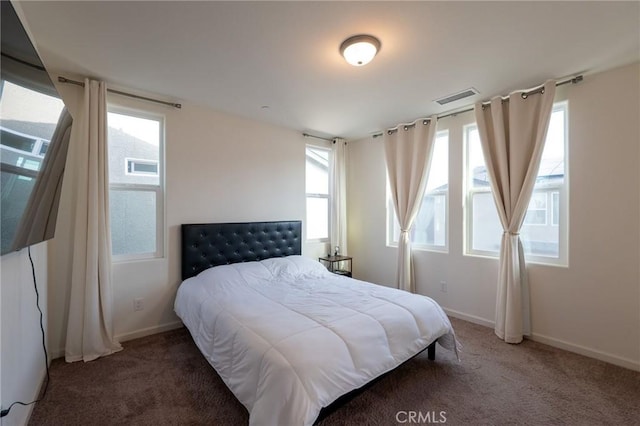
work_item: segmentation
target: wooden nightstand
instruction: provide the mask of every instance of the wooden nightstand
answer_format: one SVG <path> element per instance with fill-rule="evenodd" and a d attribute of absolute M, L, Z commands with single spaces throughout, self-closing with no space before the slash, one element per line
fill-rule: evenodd
<path fill-rule="evenodd" d="M 329 256 L 321 257 L 320 256 L 319 261 L 325 265 L 329 271 L 336 274 L 345 276 L 350 277 L 352 276 L 352 257 L 348 256 L 334 255 Z"/>

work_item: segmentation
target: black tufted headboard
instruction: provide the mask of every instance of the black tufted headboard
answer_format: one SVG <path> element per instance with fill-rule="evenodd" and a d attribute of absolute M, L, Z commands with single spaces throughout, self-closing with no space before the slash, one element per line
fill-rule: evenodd
<path fill-rule="evenodd" d="M 206 224 L 182 224 L 182 279 L 184 280 L 198 274 L 204 270 L 214 266 L 249 261 L 256 261 L 274 257 L 278 257 L 301 254 L 301 221 L 279 221 L 275 222 L 220 223 Z"/>

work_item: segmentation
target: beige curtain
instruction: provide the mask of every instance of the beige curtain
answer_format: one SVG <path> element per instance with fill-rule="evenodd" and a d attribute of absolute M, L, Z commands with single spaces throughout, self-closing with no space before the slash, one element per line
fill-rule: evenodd
<path fill-rule="evenodd" d="M 61 113 L 47 152 L 37 176 L 35 184 L 25 208 L 25 212 L 17 229 L 13 244 L 14 250 L 48 239 L 52 238 L 54 234 L 65 166 L 72 124 L 73 120 L 65 107 Z"/>
<path fill-rule="evenodd" d="M 397 129 L 384 132 L 384 143 L 388 176 L 391 194 L 401 230 L 398 246 L 397 288 L 412 292 L 416 292 L 412 269 L 410 233 L 411 227 L 420 207 L 427 180 L 436 132 L 437 122 L 435 116 L 428 120 L 419 120 L 409 125 L 399 125 Z"/>
<path fill-rule="evenodd" d="M 105 82 L 91 81 L 85 78 L 83 104 L 76 117 L 76 121 L 73 127 L 69 149 L 73 160 L 69 165 L 76 202 L 72 209 L 74 228 L 74 235 L 69 248 L 72 253 L 71 286 L 65 353 L 66 362 L 83 360 L 87 362 L 123 349 L 113 338 L 112 313 L 111 246 L 109 224 L 106 86 Z"/>
<path fill-rule="evenodd" d="M 484 107 L 479 103 L 474 106 L 482 147 L 492 191 L 500 220 L 504 231 L 501 242 L 495 323 L 495 334 L 507 343 L 520 343 L 525 335 L 530 335 L 530 315 L 528 282 L 523 247 L 519 236 L 519 232 L 525 217 L 537 176 L 553 105 L 555 90 L 555 82 L 547 80 L 542 93 L 523 97 L 521 93 L 513 93 L 507 101 L 498 97 L 493 99 L 489 105 Z"/>
<path fill-rule="evenodd" d="M 333 252 L 336 246 L 340 246 L 340 254 L 347 255 L 347 231 L 346 204 L 347 200 L 346 189 L 346 166 L 347 144 L 344 139 L 337 138 L 333 141 L 332 152 L 333 157 L 331 174 L 332 190 L 333 197 L 331 208 L 331 242 L 332 246 L 330 251 Z"/>

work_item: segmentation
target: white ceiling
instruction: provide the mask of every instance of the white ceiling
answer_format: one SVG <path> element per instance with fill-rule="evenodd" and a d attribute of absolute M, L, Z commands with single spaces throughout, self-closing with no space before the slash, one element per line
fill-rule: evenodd
<path fill-rule="evenodd" d="M 640 2 L 203 2 L 109 2 L 26 2 L 20 4 L 45 64 L 53 73 L 67 73 L 103 79 L 114 86 L 179 101 L 188 101 L 262 121 L 322 135 L 359 138 L 414 119 L 467 106 L 473 102 L 538 85 L 547 79 L 598 71 L 640 60 Z M 365 67 L 352 67 L 343 60 L 338 50 L 342 40 L 363 32 L 380 38 L 383 47 L 375 59 Z M 473 86 L 481 94 L 441 107 L 432 100 Z"/>

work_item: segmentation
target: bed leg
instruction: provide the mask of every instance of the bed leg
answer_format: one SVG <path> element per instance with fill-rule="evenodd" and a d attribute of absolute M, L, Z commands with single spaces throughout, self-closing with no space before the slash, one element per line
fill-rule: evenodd
<path fill-rule="evenodd" d="M 436 347 L 436 343 L 435 341 L 429 345 L 427 349 L 428 355 L 428 359 L 434 361 L 435 359 Z"/>

